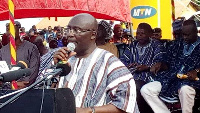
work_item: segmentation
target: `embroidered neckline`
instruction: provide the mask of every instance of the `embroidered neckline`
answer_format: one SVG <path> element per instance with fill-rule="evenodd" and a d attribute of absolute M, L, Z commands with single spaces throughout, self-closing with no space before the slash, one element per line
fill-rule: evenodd
<path fill-rule="evenodd" d="M 184 45 L 183 51 L 183 55 L 186 56 L 192 55 L 191 54 L 195 48 L 200 42 L 200 38 L 198 37 L 196 42 L 195 42 L 192 44 L 188 44 L 184 43 L 183 45 Z"/>
<path fill-rule="evenodd" d="M 152 42 L 152 40 L 150 40 L 150 41 L 147 45 L 143 46 L 139 46 L 139 43 L 136 44 L 136 48 L 139 55 L 140 56 L 144 55 L 144 54 L 146 50 L 146 48 L 150 47 L 150 46 Z"/>

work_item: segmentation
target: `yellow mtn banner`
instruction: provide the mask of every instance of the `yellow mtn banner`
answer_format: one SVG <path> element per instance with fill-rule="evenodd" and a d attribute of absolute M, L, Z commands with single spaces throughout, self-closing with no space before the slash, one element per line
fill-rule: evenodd
<path fill-rule="evenodd" d="M 174 15 L 173 10 L 174 12 L 173 0 L 136 0 L 131 0 L 131 7 L 130 5 L 131 11 L 131 20 L 133 24 L 133 28 L 134 36 L 138 25 L 138 24 L 143 22 L 148 23 L 153 27 L 151 28 L 155 28 L 157 27 L 162 29 L 162 39 L 173 39 L 172 30 L 172 23 Z"/>

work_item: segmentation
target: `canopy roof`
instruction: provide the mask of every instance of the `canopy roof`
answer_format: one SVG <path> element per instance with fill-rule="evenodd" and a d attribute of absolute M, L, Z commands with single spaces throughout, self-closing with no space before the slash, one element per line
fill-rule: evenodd
<path fill-rule="evenodd" d="M 128 0 L 13 0 L 15 7 L 14 18 L 17 19 L 23 18 L 44 17 L 65 17 L 74 16 L 75 14 L 82 13 L 89 13 L 93 15 L 95 17 L 100 19 L 115 20 L 130 22 L 130 1 Z M 0 0 L 1 5 L 0 6 L 0 20 L 8 20 L 9 15 L 8 10 L 8 3 L 7 5 L 8 0 Z"/>

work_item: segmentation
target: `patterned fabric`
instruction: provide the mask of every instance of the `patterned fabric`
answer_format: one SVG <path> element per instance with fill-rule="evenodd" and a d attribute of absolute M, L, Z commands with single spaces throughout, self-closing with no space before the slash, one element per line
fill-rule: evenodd
<path fill-rule="evenodd" d="M 146 65 L 149 66 L 149 67 L 158 62 L 162 62 L 166 59 L 164 58 L 166 53 L 164 47 L 162 43 L 161 43 L 157 40 L 151 39 L 149 44 L 143 47 L 139 46 L 137 41 L 131 43 L 125 50 L 123 56 L 119 59 L 127 66 L 133 63 L 137 63 L 142 65 Z M 155 75 L 151 76 L 152 74 L 150 72 L 146 72 L 136 73 L 134 69 L 132 68 L 130 69 L 129 69 L 133 75 L 135 80 L 141 80 L 145 82 L 150 82 Z"/>
<path fill-rule="evenodd" d="M 71 72 L 66 76 L 61 78 L 59 84 L 59 88 L 63 87 L 67 87 L 71 89 L 72 89 L 74 95 L 76 100 L 76 107 L 102 106 L 103 105 L 108 104 L 112 104 L 118 108 L 130 113 L 137 113 L 139 112 L 137 108 L 136 99 L 136 92 L 135 83 L 130 72 L 123 64 L 119 59 L 109 52 L 105 50 L 98 48 L 97 48 L 86 58 L 84 58 L 80 59 L 75 57 L 71 57 L 68 61 L 70 64 L 72 68 Z"/>
<path fill-rule="evenodd" d="M 173 31 L 181 30 L 182 29 L 182 25 L 184 21 L 184 19 L 177 19 L 172 23 Z"/>
<path fill-rule="evenodd" d="M 112 33 L 111 25 L 107 22 L 104 20 L 100 21 L 99 24 L 101 24 L 106 30 L 107 34 L 105 38 L 105 39 L 109 39 Z"/>
<path fill-rule="evenodd" d="M 61 38 L 60 40 L 57 40 L 58 46 L 59 47 L 63 47 L 63 43 Z"/>
<path fill-rule="evenodd" d="M 61 48 L 55 48 L 57 49 L 53 49 L 48 52 L 45 54 L 40 58 L 40 65 L 37 79 L 36 80 L 43 78 L 45 75 L 46 74 L 42 73 L 44 70 L 44 73 L 46 69 L 47 71 L 48 67 L 49 69 L 53 60 L 53 57 L 52 57 L 55 52 L 59 49 Z"/>
<path fill-rule="evenodd" d="M 182 85 L 187 85 L 191 86 L 196 89 L 200 89 L 200 80 L 196 81 L 194 81 L 186 79 L 181 79 L 177 78 L 177 73 L 181 72 L 179 71 L 181 70 L 183 74 L 187 74 L 186 73 L 197 68 L 200 68 L 200 38 L 198 38 L 198 41 L 193 44 L 189 45 L 186 44 L 182 41 L 174 41 L 169 47 L 167 53 L 168 56 L 167 59 L 169 66 L 169 70 L 162 72 L 160 72 L 156 78 L 156 80 L 160 81 L 162 83 L 162 87 L 161 96 L 165 96 L 169 97 L 174 98 L 178 96 L 178 89 L 180 89 Z M 186 47 L 186 46 L 190 46 L 187 48 L 194 48 L 192 49 L 187 49 L 189 50 L 186 54 L 184 51 Z"/>

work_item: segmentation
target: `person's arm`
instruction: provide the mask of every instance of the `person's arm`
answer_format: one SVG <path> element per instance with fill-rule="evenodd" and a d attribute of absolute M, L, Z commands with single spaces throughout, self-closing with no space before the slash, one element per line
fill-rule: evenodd
<path fill-rule="evenodd" d="M 150 67 L 151 66 L 145 65 L 140 65 L 140 64 L 136 66 L 136 71 L 138 72 L 142 72 L 149 71 Z"/>
<path fill-rule="evenodd" d="M 108 70 L 107 81 L 107 85 L 106 85 L 108 90 L 106 92 L 107 95 L 106 100 L 108 106 L 110 104 L 114 106 L 119 110 L 115 111 L 117 109 L 111 109 L 109 110 L 113 110 L 113 112 L 109 111 L 110 113 L 121 112 L 121 113 L 125 112 L 129 112 L 133 113 L 135 111 L 136 105 L 136 87 L 135 82 L 133 78 L 133 76 L 130 72 L 120 61 L 114 60 L 114 58 L 110 58 L 113 60 L 108 60 L 106 69 Z M 108 110 L 109 108 L 104 107 Z M 102 113 L 104 113 L 103 110 Z"/>
<path fill-rule="evenodd" d="M 28 78 L 29 84 L 28 85 L 32 84 L 34 82 L 38 75 L 40 62 L 40 56 L 39 51 L 36 46 L 33 46 L 32 51 L 30 54 L 31 54 L 30 60 L 29 63 L 30 61 L 29 68 L 30 68 L 32 72 L 30 76 Z"/>
<path fill-rule="evenodd" d="M 167 57 L 165 56 L 167 56 L 166 51 L 166 49 L 163 44 L 158 41 L 155 41 L 153 46 L 154 48 L 153 53 L 154 51 L 154 56 L 152 60 L 153 60 L 153 61 L 150 68 L 150 72 L 155 73 L 153 74 L 157 74 L 157 72 L 164 70 L 168 69 L 167 68 L 166 61 Z"/>
<path fill-rule="evenodd" d="M 156 74 L 160 71 L 164 71 L 168 69 L 168 67 L 166 63 L 164 62 L 159 62 L 157 63 L 156 63 L 150 67 L 150 72 L 154 73 L 155 74 Z"/>
<path fill-rule="evenodd" d="M 126 112 L 119 109 L 113 105 L 111 104 L 106 104 L 108 105 L 101 106 L 90 108 L 76 108 L 76 113 L 92 113 L 94 111 L 94 113 L 126 113 Z M 93 108 L 94 110 L 92 110 Z"/>

